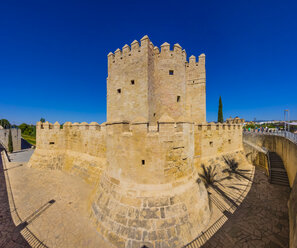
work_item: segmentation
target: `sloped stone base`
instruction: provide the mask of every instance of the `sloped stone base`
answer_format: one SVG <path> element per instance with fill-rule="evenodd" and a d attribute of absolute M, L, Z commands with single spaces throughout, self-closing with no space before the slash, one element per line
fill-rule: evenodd
<path fill-rule="evenodd" d="M 140 248 L 145 245 L 150 248 L 181 247 L 191 241 L 198 236 L 207 224 L 210 217 L 210 213 L 207 192 L 203 184 L 197 184 L 193 178 L 184 183 L 177 186 L 169 185 L 150 186 L 148 185 L 124 185 L 118 181 L 104 174 L 101 179 L 95 200 L 92 204 L 91 217 L 101 235 L 116 247 L 131 248 Z"/>

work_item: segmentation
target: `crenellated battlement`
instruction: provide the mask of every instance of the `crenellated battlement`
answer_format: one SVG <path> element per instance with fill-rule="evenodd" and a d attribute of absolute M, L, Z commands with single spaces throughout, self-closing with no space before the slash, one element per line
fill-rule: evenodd
<path fill-rule="evenodd" d="M 160 118 L 156 123 L 150 123 L 143 120 L 136 120 L 132 122 L 125 121 L 119 122 L 112 122 L 102 123 L 101 125 L 96 122 L 92 122 L 89 124 L 85 122 L 80 123 L 74 122 L 76 123 L 67 122 L 63 125 L 61 125 L 57 122 L 53 124 L 48 122 L 43 123 L 39 122 L 37 123 L 36 128 L 39 130 L 52 130 L 57 131 L 69 130 L 67 131 L 76 130 L 95 130 L 101 132 L 106 132 L 110 134 L 125 135 L 130 134 L 132 137 L 134 133 L 140 134 L 138 133 L 143 133 L 145 135 L 157 135 L 166 133 L 166 135 L 174 135 L 175 133 L 184 132 L 185 130 L 189 131 L 189 126 L 192 126 L 195 132 L 212 131 L 219 131 L 221 132 L 231 130 L 237 130 L 242 131 L 242 125 L 243 119 L 236 120 L 236 122 L 232 122 L 228 121 L 223 123 L 216 123 L 212 122 L 208 123 L 195 123 L 180 119 L 182 120 L 177 121 Z"/>
<path fill-rule="evenodd" d="M 116 122 L 102 123 L 101 125 L 96 122 L 92 122 L 89 124 L 85 122 L 80 123 L 74 122 L 76 123 L 67 122 L 63 125 L 61 125 L 57 122 L 54 124 L 47 122 L 44 123 L 38 122 L 36 126 L 37 130 L 41 131 L 46 130 L 52 130 L 56 133 L 58 131 L 64 132 L 65 130 L 70 131 L 76 131 L 95 130 L 99 132 L 106 132 L 110 134 L 125 135 L 130 134 L 131 136 L 135 133 L 139 134 L 140 133 L 147 135 L 152 135 L 152 134 L 156 135 L 165 133 L 172 132 L 172 136 L 175 133 L 182 132 L 191 125 L 195 123 L 187 122 L 177 122 L 165 121 L 154 123 L 136 121 L 134 122 Z"/>
<path fill-rule="evenodd" d="M 200 158 L 195 163 L 198 167 L 201 161 L 209 159 L 210 157 L 217 156 L 242 150 L 242 125 L 241 121 L 236 122 L 238 123 L 233 122 L 215 123 L 212 122 L 208 123 L 201 123 L 195 124 L 194 130 L 196 139 L 200 141 L 195 148 L 195 155 Z"/>
<path fill-rule="evenodd" d="M 195 128 L 197 128 L 197 131 L 205 131 L 209 130 L 211 131 L 215 130 L 219 131 L 232 130 L 238 130 L 242 131 L 242 124 L 240 123 L 228 123 L 230 122 L 218 123 L 211 122 L 209 123 L 201 123 L 195 124 Z"/>
<path fill-rule="evenodd" d="M 121 48 L 123 49 L 118 48 L 113 52 L 111 52 L 107 55 L 108 59 L 108 65 L 112 67 L 114 63 L 120 63 L 125 62 L 132 57 L 135 56 L 143 55 L 144 53 L 148 53 L 152 56 L 157 58 L 162 57 L 167 57 L 173 59 L 177 59 L 181 60 L 185 62 L 187 66 L 192 66 L 198 65 L 199 62 L 204 62 L 205 55 L 203 54 L 199 55 L 199 60 L 196 61 L 196 58 L 193 54 L 187 61 L 187 55 L 185 50 L 177 43 L 173 45 L 173 49 L 170 48 L 170 44 L 166 42 L 161 45 L 160 48 L 154 45 L 146 34 L 139 42 L 136 40 L 133 41 L 130 46 L 126 44 Z"/>
<path fill-rule="evenodd" d="M 48 121 L 44 123 L 38 122 L 37 121 L 36 128 L 36 129 L 41 130 L 51 130 L 49 129 L 58 130 L 66 130 L 64 129 L 71 130 L 96 130 L 100 131 L 105 128 L 105 123 L 102 123 L 101 125 L 96 122 L 92 122 L 89 124 L 85 122 L 80 123 L 76 122 L 75 123 L 67 122 L 63 124 L 65 125 L 61 125 L 57 122 L 53 123 L 55 124 L 49 123 Z"/>
<path fill-rule="evenodd" d="M 152 43 L 149 39 L 147 35 L 145 35 L 140 41 L 140 43 L 136 40 L 133 41 L 130 46 L 127 44 L 124 45 L 122 49 L 117 49 L 114 53 L 110 52 L 107 57 L 108 57 L 108 63 L 109 67 L 114 65 L 112 64 L 114 63 L 118 63 L 125 62 L 132 57 L 137 56 L 143 56 L 145 52 L 146 54 L 150 48 L 152 51 L 154 47 Z"/>

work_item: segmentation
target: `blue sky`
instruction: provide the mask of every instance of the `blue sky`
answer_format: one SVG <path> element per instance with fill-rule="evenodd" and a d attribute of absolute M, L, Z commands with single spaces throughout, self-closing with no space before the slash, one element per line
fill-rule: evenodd
<path fill-rule="evenodd" d="M 106 96 L 107 54 L 130 43 L 135 39 L 140 40 L 146 33 L 155 45 L 159 46 L 166 41 L 172 45 L 177 42 L 186 50 L 188 55 L 206 53 L 207 87 L 207 121 L 216 120 L 219 96 L 222 96 L 225 118 L 237 115 L 246 119 L 282 119 L 284 108 L 290 108 L 291 119 L 297 119 L 297 1 L 254 0 L 244 1 L 123 1 L 91 1 L 86 0 L 76 1 L 37 0 L 17 1 L 1 1 L 0 8 L 0 118 L 5 118 L 16 124 L 37 122 L 42 117 L 52 122 L 79 121 L 90 121 L 104 122 L 106 114 Z"/>

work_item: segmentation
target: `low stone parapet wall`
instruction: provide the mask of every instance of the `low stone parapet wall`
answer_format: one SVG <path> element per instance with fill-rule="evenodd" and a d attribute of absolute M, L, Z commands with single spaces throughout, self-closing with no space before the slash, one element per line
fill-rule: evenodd
<path fill-rule="evenodd" d="M 290 196 L 288 204 L 289 210 L 290 236 L 290 247 L 292 248 L 296 247 L 297 239 L 297 226 L 296 222 L 297 218 L 297 172 L 297 144 L 292 140 L 282 136 L 278 135 L 269 134 L 252 132 L 244 132 L 243 139 L 245 141 L 256 145 L 257 146 L 262 147 L 270 151 L 275 152 L 281 157 L 288 175 L 290 186 L 292 190 Z"/>

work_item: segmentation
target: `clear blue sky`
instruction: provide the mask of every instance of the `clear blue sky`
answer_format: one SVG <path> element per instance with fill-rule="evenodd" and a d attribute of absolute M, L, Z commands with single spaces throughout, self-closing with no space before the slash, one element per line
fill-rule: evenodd
<path fill-rule="evenodd" d="M 224 118 L 237 115 L 246 119 L 282 119 L 285 107 L 291 110 L 291 119 L 297 119 L 297 2 L 284 0 L 216 1 L 107 1 L 86 0 L 76 1 L 51 0 L 21 1 L 10 0 L 0 2 L 0 118 L 5 118 L 16 124 L 37 122 L 42 117 L 52 122 L 79 121 L 90 121 L 104 122 L 106 114 L 106 96 L 107 54 L 130 43 L 135 39 L 140 40 L 146 33 L 155 45 L 159 46 L 166 41 L 172 45 L 176 42 L 186 49 L 188 56 L 206 53 L 207 85 L 207 121 L 216 120 L 219 96 L 223 96 Z"/>

